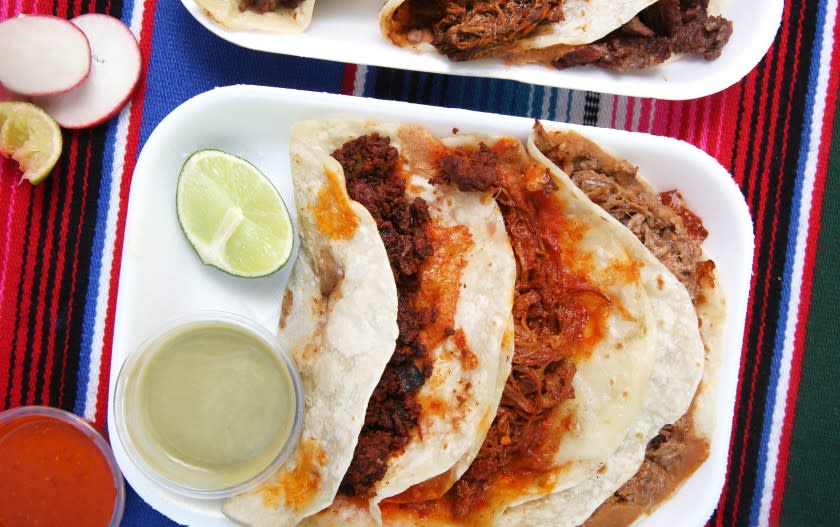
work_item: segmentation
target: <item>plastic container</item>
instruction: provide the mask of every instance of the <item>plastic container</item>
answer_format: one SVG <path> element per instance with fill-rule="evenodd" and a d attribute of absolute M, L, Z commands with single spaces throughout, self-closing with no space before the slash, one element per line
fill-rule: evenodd
<path fill-rule="evenodd" d="M 171 491 L 191 498 L 210 499 L 231 496 L 255 487 L 278 469 L 287 459 L 299 440 L 303 417 L 303 392 L 297 368 L 274 337 L 263 328 L 243 317 L 224 312 L 203 312 L 173 320 L 142 343 L 129 355 L 118 374 L 113 401 L 117 434 L 131 462 L 153 481 Z M 242 432 L 255 423 L 273 423 L 273 429 L 252 430 L 254 434 Z M 289 411 L 272 421 L 274 409 L 284 407 Z M 267 380 L 258 389 L 256 379 Z M 264 404 L 270 400 L 281 401 L 277 404 Z M 268 374 L 273 366 L 277 368 L 274 375 Z M 173 386 L 181 381 L 185 386 Z"/>
<path fill-rule="evenodd" d="M 64 498 L 74 501 L 74 497 L 91 497 L 78 495 L 90 491 L 92 486 L 102 482 L 101 478 L 91 478 L 92 471 L 91 460 L 82 458 L 84 442 L 89 441 L 104 461 L 114 487 L 114 496 L 112 512 L 109 521 L 100 526 L 116 527 L 121 523 L 125 501 L 124 480 L 108 442 L 87 422 L 74 414 L 57 408 L 42 406 L 23 406 L 0 412 L 0 459 L 6 456 L 19 462 L 26 462 L 30 471 L 36 462 L 38 469 L 56 469 L 54 473 L 42 473 L 44 480 L 51 482 L 40 487 L 36 481 L 25 487 L 40 494 L 39 498 L 49 502 L 53 513 L 62 516 L 61 503 Z M 5 496 L 11 500 L 16 500 L 22 509 L 11 513 L 23 512 L 27 502 L 24 486 L 17 483 L 12 491 L 21 494 L 17 497 Z M 58 465 L 65 467 L 60 475 L 57 470 Z M 0 524 L 4 514 L 0 509 Z M 88 527 L 100 527 L 95 524 Z"/>

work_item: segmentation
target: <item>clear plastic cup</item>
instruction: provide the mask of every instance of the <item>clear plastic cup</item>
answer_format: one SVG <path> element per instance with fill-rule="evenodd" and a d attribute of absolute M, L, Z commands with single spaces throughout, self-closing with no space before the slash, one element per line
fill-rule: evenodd
<path fill-rule="evenodd" d="M 145 341 L 127 357 L 120 370 L 116 383 L 113 401 L 116 430 L 130 460 L 149 478 L 166 489 L 188 497 L 214 499 L 239 494 L 258 485 L 272 474 L 286 461 L 299 440 L 304 411 L 302 387 L 297 368 L 275 337 L 256 323 L 234 314 L 215 311 L 206 311 L 172 321 Z M 148 416 L 148 405 L 144 406 L 141 385 L 143 378 L 157 354 L 165 352 L 165 348 L 180 336 L 202 331 L 213 331 L 213 328 L 226 328 L 235 330 L 263 345 L 272 355 L 277 365 L 286 371 L 291 384 L 291 407 L 283 410 L 292 412 L 289 432 L 277 454 L 250 474 L 235 481 L 230 481 L 224 465 L 202 465 L 184 461 L 160 442 Z M 218 480 L 228 480 L 222 484 L 211 483 Z"/>
<path fill-rule="evenodd" d="M 115 491 L 112 516 L 106 526 L 113 527 L 120 525 L 124 511 L 125 499 L 124 479 L 109 444 L 98 431 L 91 426 L 88 422 L 72 413 L 57 408 L 44 406 L 23 406 L 0 412 L 0 448 L 9 448 L 9 443 L 13 435 L 25 432 L 25 428 L 31 424 L 44 420 L 51 421 L 55 424 L 68 426 L 77 431 L 94 445 L 104 460 L 111 474 Z M 58 445 L 55 452 L 56 456 L 66 453 Z M 48 492 L 54 493 L 58 487 L 53 486 Z M 56 506 L 53 501 L 50 506 Z M 45 477 L 51 476 L 44 473 Z M 53 432 L 43 432 L 48 434 Z"/>

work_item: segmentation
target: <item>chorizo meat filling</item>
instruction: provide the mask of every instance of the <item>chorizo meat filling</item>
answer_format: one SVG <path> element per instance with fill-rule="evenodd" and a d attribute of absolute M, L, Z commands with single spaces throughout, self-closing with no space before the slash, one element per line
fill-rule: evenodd
<path fill-rule="evenodd" d="M 398 290 L 398 336 L 395 350 L 368 404 L 364 423 L 351 465 L 344 477 L 340 489 L 345 495 L 367 498 L 371 496 L 372 488 L 386 474 L 388 457 L 404 448 L 410 438 L 409 433 L 417 427 L 421 409 L 414 396 L 433 371 L 428 348 L 420 339 L 420 329 L 434 321 L 436 317 L 434 310 L 416 307 L 415 299 L 419 291 L 419 273 L 424 260 L 433 254 L 428 231 L 430 219 L 427 203 L 420 197 L 409 202 L 405 195 L 405 182 L 398 173 L 399 152 L 390 143 L 390 139 L 374 133 L 349 141 L 332 154 L 344 169 L 349 197 L 365 206 L 374 218 L 387 253 Z"/>

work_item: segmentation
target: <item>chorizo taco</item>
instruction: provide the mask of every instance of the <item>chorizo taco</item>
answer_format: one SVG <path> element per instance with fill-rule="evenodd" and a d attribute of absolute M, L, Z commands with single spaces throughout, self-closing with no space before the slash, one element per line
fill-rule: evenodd
<path fill-rule="evenodd" d="M 263 486 L 225 502 L 224 513 L 239 522 L 251 525 L 291 525 L 329 505 L 337 493 L 351 497 L 376 516 L 378 502 L 459 465 L 468 465 L 489 428 L 509 372 L 513 349 L 512 307 L 515 264 L 498 205 L 477 195 L 431 184 L 433 169 L 444 147 L 429 131 L 419 127 L 355 121 L 302 121 L 293 128 L 290 145 L 301 246 L 283 302 L 280 332 L 300 370 L 306 396 L 302 437 L 296 457 Z"/>
<path fill-rule="evenodd" d="M 474 459 L 462 474 L 448 474 L 423 483 L 380 503 L 383 525 L 490 525 L 506 521 L 505 511 L 585 484 L 628 443 L 643 448 L 664 426 L 675 421 L 689 406 L 703 371 L 703 345 L 697 327 L 697 316 L 685 287 L 626 229 L 566 180 L 554 164 L 535 148 L 511 137 L 458 136 L 444 140 L 447 149 L 431 181 L 466 192 L 477 192 L 498 203 L 517 263 L 513 310 L 515 339 L 511 373 L 505 383 L 496 415 Z M 306 525 L 354 524 L 375 525 L 378 519 L 352 499 L 340 495 L 329 509 L 307 520 Z"/>
<path fill-rule="evenodd" d="M 250 30 L 289 33 L 301 32 L 307 29 L 310 24 L 314 8 L 315 0 L 195 0 L 196 4 L 203 9 L 208 17 L 227 29 L 238 30 Z"/>
<path fill-rule="evenodd" d="M 724 18 L 709 13 L 709 0 L 533 0 L 520 1 L 499 0 L 389 0 L 380 12 L 380 29 L 384 36 L 396 45 L 420 51 L 436 51 L 454 61 L 466 61 L 496 56 L 512 63 L 537 62 L 560 68 L 590 64 L 619 71 L 643 68 L 667 61 L 672 55 L 691 54 L 710 60 L 718 57 L 731 36 L 732 23 Z"/>

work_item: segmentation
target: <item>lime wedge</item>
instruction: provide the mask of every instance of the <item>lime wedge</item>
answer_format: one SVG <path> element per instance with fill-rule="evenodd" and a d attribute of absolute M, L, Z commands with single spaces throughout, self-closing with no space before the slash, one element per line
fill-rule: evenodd
<path fill-rule="evenodd" d="M 12 101 L 2 101 L 0 105 L 0 153 L 17 161 L 25 179 L 34 185 L 44 180 L 50 173 L 60 156 L 62 149 L 62 137 L 60 127 L 44 110 L 28 102 Z"/>
<path fill-rule="evenodd" d="M 233 275 L 244 277 L 259 277 L 275 272 L 288 262 L 293 247 L 293 229 L 287 209 L 279 193 L 264 174 L 244 159 L 218 150 L 207 149 L 195 152 L 184 163 L 177 182 L 176 204 L 178 219 L 184 234 L 203 262 Z"/>

